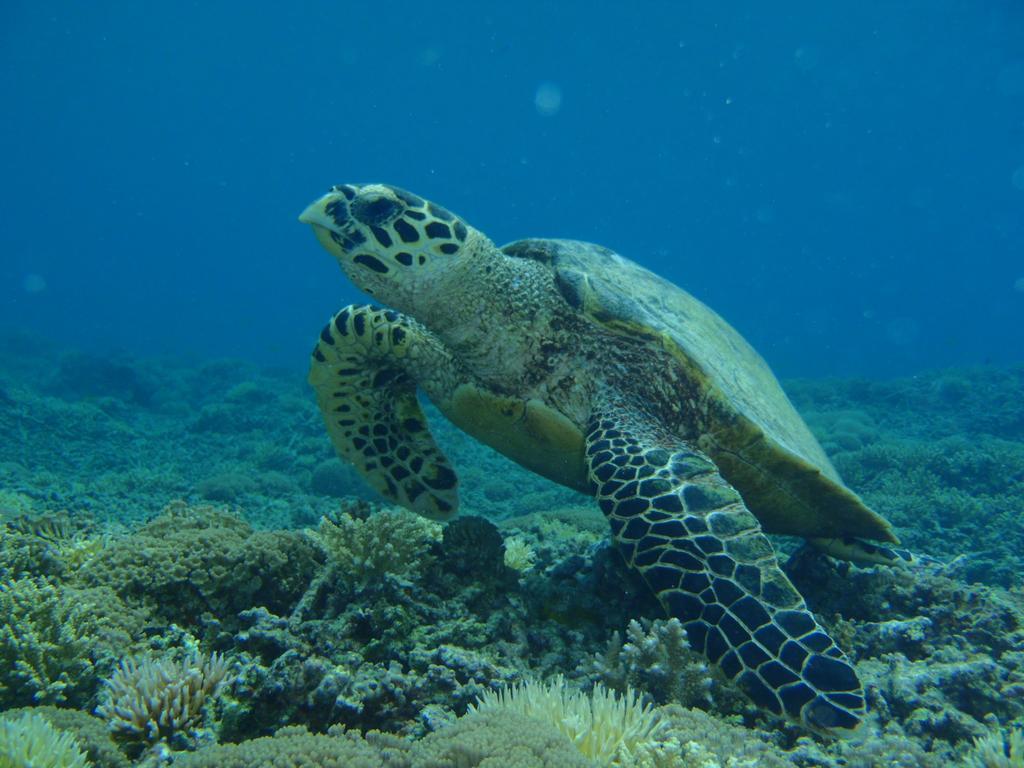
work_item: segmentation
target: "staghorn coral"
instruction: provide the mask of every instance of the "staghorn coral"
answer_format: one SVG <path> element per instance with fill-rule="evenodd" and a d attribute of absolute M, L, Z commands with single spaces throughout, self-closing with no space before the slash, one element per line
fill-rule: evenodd
<path fill-rule="evenodd" d="M 23 578 L 0 583 L 0 614 L 6 618 L 0 629 L 0 704 L 8 707 L 40 703 L 80 703 L 90 696 L 96 675 L 93 653 L 99 641 L 98 634 L 101 621 L 91 610 L 91 606 L 76 599 L 72 593 L 43 579 Z"/>
<path fill-rule="evenodd" d="M 105 719 L 113 735 L 128 742 L 141 742 L 152 745 L 158 742 L 183 743 L 202 724 L 207 703 L 216 697 L 221 687 L 229 678 L 230 666 L 219 653 L 208 657 L 193 653 L 182 661 L 127 658 L 107 681 L 103 704 L 96 708 L 96 713 Z"/>
<path fill-rule="evenodd" d="M 650 694 L 658 704 L 676 702 L 688 707 L 699 706 L 705 708 L 720 702 L 727 711 L 734 711 L 743 706 L 742 700 L 729 685 L 724 683 L 722 677 L 709 667 L 703 656 L 690 649 L 685 631 L 678 619 L 631 620 L 627 628 L 625 642 L 619 632 L 614 633 L 605 652 L 592 658 L 591 667 L 609 687 L 622 692 L 632 687 Z"/>
<path fill-rule="evenodd" d="M 324 549 L 337 577 L 345 583 L 357 588 L 365 588 L 389 576 L 403 579 L 414 578 L 433 560 L 432 550 L 434 543 L 440 540 L 442 529 L 440 525 L 403 509 L 391 508 L 381 510 L 364 519 L 354 517 L 342 511 L 332 520 L 322 517 L 318 529 L 310 534 Z"/>
<path fill-rule="evenodd" d="M 86 768 L 89 764 L 72 735 L 54 728 L 43 716 L 29 712 L 24 712 L 16 716 L 4 716 L 0 721 L 0 768 Z"/>
<path fill-rule="evenodd" d="M 568 737 L 581 753 L 602 765 L 623 765 L 643 745 L 655 742 L 667 727 L 649 704 L 641 704 L 640 697 L 629 687 L 622 695 L 617 695 L 598 683 L 589 695 L 567 688 L 563 676 L 557 675 L 548 683 L 527 681 L 498 692 L 488 691 L 470 711 L 477 713 L 514 713 L 551 723 L 564 735 Z"/>

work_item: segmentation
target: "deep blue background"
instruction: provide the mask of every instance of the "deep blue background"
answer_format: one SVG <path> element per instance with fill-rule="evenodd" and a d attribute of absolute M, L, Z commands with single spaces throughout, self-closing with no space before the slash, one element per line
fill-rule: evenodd
<path fill-rule="evenodd" d="M 1024 5 L 1017 0 L 679 3 L 547 3 L 393 2 L 5 3 L 0 10 L 0 327 L 23 326 L 84 348 L 235 356 L 302 367 L 322 321 L 357 295 L 295 215 L 333 182 L 378 180 L 398 184 L 447 205 L 500 242 L 524 236 L 565 236 L 602 241 L 681 284 L 731 320 L 783 375 L 895 374 L 933 367 L 1024 360 Z M 543 115 L 535 103 L 537 91 L 562 93 L 558 113 Z"/>

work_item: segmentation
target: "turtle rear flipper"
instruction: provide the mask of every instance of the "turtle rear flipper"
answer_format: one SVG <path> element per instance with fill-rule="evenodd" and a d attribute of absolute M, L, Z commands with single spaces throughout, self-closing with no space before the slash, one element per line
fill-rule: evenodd
<path fill-rule="evenodd" d="M 779 566 L 771 544 L 735 489 L 728 485 L 706 455 L 675 439 L 655 437 L 659 431 L 631 423 L 627 412 L 622 410 L 596 417 L 588 434 L 586 454 L 589 476 L 601 508 L 610 521 L 614 538 L 628 564 L 639 572 L 669 614 L 684 623 L 691 646 L 701 652 L 741 686 L 754 702 L 778 715 L 785 715 L 819 731 L 847 730 L 858 726 L 865 709 L 864 691 L 853 667 L 818 623 Z"/>
<path fill-rule="evenodd" d="M 416 369 L 425 365 L 441 371 L 450 360 L 442 346 L 424 327 L 395 311 L 364 305 L 351 305 L 339 311 L 324 328 L 312 356 L 309 381 L 313 387 L 331 439 L 341 459 L 354 465 L 369 483 L 385 497 L 429 518 L 444 520 L 454 516 L 458 508 L 457 477 L 446 456 L 435 443 L 417 398 Z"/>

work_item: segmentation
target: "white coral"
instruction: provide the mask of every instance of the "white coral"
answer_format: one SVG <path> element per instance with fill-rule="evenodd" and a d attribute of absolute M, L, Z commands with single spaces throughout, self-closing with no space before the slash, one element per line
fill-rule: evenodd
<path fill-rule="evenodd" d="M 222 655 L 214 654 L 210 658 L 194 652 L 184 660 L 125 659 L 107 682 L 106 699 L 95 712 L 107 720 L 110 730 L 116 735 L 129 740 L 140 740 L 152 744 L 167 739 L 174 734 L 191 732 L 201 724 L 206 703 L 215 696 L 227 679 L 231 667 Z"/>
<path fill-rule="evenodd" d="M 654 743 L 667 726 L 649 704 L 641 703 L 640 696 L 629 687 L 621 697 L 598 683 L 590 695 L 569 689 L 560 674 L 547 683 L 527 681 L 498 692 L 487 691 L 470 710 L 477 712 L 508 711 L 552 723 L 562 733 L 570 738 L 580 752 L 602 765 L 613 766 L 629 764 L 631 756 L 644 746 Z"/>

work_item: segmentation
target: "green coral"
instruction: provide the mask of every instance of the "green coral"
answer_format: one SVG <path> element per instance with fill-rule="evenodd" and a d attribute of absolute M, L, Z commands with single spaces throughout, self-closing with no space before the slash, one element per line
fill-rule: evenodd
<path fill-rule="evenodd" d="M 162 514 L 130 535 L 111 543 L 86 565 L 79 578 L 84 584 L 110 586 L 130 605 L 144 607 L 161 619 L 194 628 L 204 626 L 204 614 L 232 623 L 239 612 L 261 604 L 276 613 L 289 613 L 306 589 L 323 560 L 316 548 L 298 531 L 254 531 L 249 524 L 233 513 L 213 507 L 192 507 L 178 501 L 166 508 Z"/>
<path fill-rule="evenodd" d="M 343 728 L 335 727 L 326 734 L 312 734 L 304 728 L 293 726 L 279 730 L 274 736 L 252 739 L 238 744 L 211 746 L 191 754 L 183 754 L 175 760 L 175 768 L 312 768 L 385 768 L 400 768 L 400 764 L 386 762 L 380 751 L 366 742 L 356 733 L 346 732 Z"/>
<path fill-rule="evenodd" d="M 381 509 L 363 520 L 341 511 L 333 520 L 323 517 L 313 537 L 323 548 L 338 578 L 355 587 L 364 588 L 388 576 L 404 579 L 415 577 L 433 560 L 433 547 L 442 537 L 442 526 L 403 509 Z"/>
<path fill-rule="evenodd" d="M 453 724 L 427 736 L 412 747 L 406 764 L 407 768 L 596 768 L 602 764 L 589 758 L 579 750 L 567 736 L 560 724 L 517 712 L 503 709 L 471 713 L 459 719 Z"/>
<path fill-rule="evenodd" d="M 81 702 L 89 696 L 95 681 L 96 673 L 93 653 L 99 641 L 100 622 L 89 604 L 84 604 L 72 594 L 58 586 L 39 578 L 24 578 L 0 583 L 0 615 L 6 617 L 0 631 L 0 700 L 6 707 L 40 703 Z"/>

